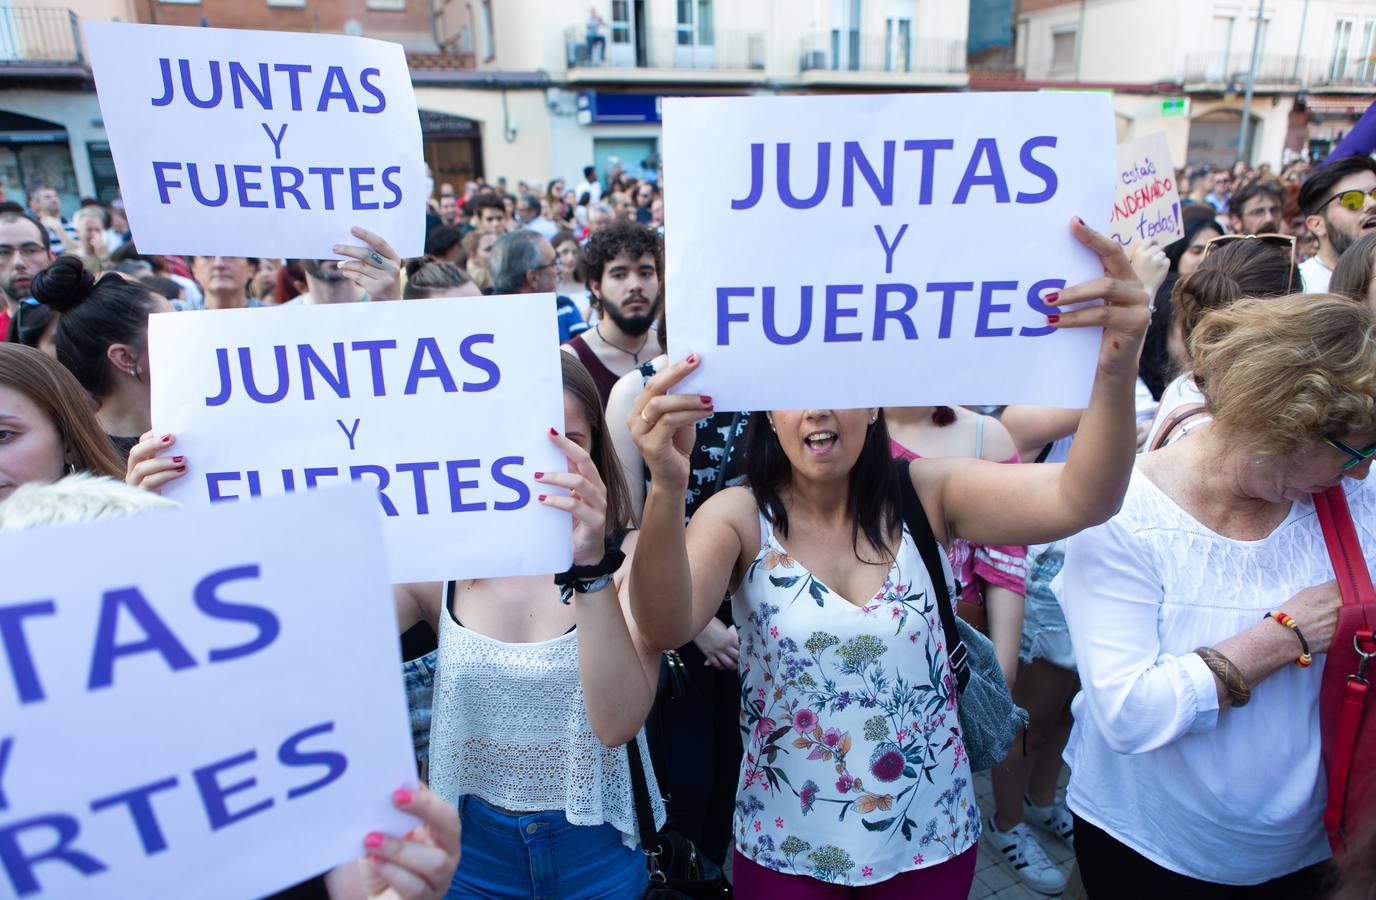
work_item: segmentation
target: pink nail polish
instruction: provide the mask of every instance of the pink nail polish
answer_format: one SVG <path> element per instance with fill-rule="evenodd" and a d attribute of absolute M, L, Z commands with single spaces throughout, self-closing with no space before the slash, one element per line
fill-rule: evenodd
<path fill-rule="evenodd" d="M 375 854 L 368 854 L 367 859 L 375 866 L 380 865 L 382 861 L 380 857 Z"/>
<path fill-rule="evenodd" d="M 413 800 L 413 796 L 411 790 L 402 788 L 395 791 L 393 795 L 394 804 L 403 805 L 409 805 Z"/>
<path fill-rule="evenodd" d="M 375 832 L 371 832 L 365 836 L 364 842 L 364 846 L 370 849 L 377 849 L 382 846 L 384 839 L 382 834 Z"/>
<path fill-rule="evenodd" d="M 171 458 L 173 462 L 180 464 L 184 462 L 184 456 L 175 456 Z"/>

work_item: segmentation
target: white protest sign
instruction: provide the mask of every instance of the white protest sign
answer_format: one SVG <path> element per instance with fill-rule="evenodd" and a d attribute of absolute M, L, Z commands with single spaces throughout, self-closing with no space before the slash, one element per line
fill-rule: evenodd
<path fill-rule="evenodd" d="M 416 780 L 391 593 L 379 552 L 380 518 L 367 491 L 354 487 L 203 510 L 180 510 L 0 536 L 0 558 L 12 561 L 0 586 L 0 626 L 9 665 L 0 666 L 0 896 L 43 898 L 139 897 L 241 900 L 289 887 L 362 852 L 362 838 L 373 829 L 401 835 L 417 824 L 390 806 L 391 792 Z"/>
<path fill-rule="evenodd" d="M 427 193 L 418 113 L 402 46 L 391 43 L 336 35 L 88 22 L 85 27 L 102 114 L 133 236 L 142 253 L 332 258 L 332 244 L 350 241 L 350 226 L 359 225 L 385 237 L 403 258 L 422 254 Z"/>
<path fill-rule="evenodd" d="M 666 291 L 673 355 L 701 354 L 701 369 L 683 388 L 711 395 L 718 410 L 892 405 L 1026 403 L 1085 406 L 1100 338 L 1096 331 L 1057 332 L 1047 326 L 1043 294 L 1103 274 L 1097 257 L 1071 237 L 1069 220 L 1077 215 L 1102 231 L 1113 196 L 1114 120 L 1108 97 L 1093 93 L 979 93 L 687 99 L 664 99 L 664 160 L 666 173 Z"/>
<path fill-rule="evenodd" d="M 1110 233 L 1124 248 L 1131 248 L 1134 244 L 1155 238 L 1162 247 L 1184 236 L 1180 216 L 1180 203 L 1167 139 L 1163 133 L 1156 133 L 1118 145 L 1117 190 L 1110 225 Z"/>
<path fill-rule="evenodd" d="M 572 562 L 570 515 L 538 503 L 534 472 L 566 471 L 568 462 L 549 439 L 548 428 L 565 429 L 556 301 L 550 293 L 508 296 L 154 314 L 149 325 L 152 419 L 156 433 L 177 435 L 175 453 L 185 457 L 189 473 L 164 487 L 163 494 L 190 506 L 361 480 L 378 487 L 391 579 L 404 582 L 563 572 Z"/>

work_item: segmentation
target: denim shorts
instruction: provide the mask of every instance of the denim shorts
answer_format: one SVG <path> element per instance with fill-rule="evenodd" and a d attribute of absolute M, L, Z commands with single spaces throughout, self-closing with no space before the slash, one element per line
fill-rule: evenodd
<path fill-rule="evenodd" d="M 621 833 L 611 825 L 577 826 L 569 823 L 561 810 L 522 814 L 503 811 L 469 794 L 460 799 L 461 833 L 461 859 L 445 900 L 483 898 L 547 900 L 551 898 L 633 900 L 641 897 L 648 883 L 646 860 L 641 851 L 624 846 Z"/>
<path fill-rule="evenodd" d="M 419 771 L 424 779 L 427 774 L 434 680 L 438 659 L 437 650 L 415 659 L 403 662 L 402 666 L 414 747 Z"/>
<path fill-rule="evenodd" d="M 1075 670 L 1075 657 L 1063 611 L 1052 588 L 1052 582 L 1060 572 L 1063 565 L 1066 543 L 1064 539 L 1050 544 L 1029 546 L 1027 558 L 1028 573 L 1022 636 L 1019 657 L 1022 662 L 1027 663 L 1040 658 L 1060 668 Z"/>

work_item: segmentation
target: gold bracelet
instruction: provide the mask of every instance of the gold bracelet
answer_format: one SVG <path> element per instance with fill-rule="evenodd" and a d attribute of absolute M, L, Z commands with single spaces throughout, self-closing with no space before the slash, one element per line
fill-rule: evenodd
<path fill-rule="evenodd" d="M 1231 706 L 1237 708 L 1245 706 L 1251 699 L 1251 689 L 1234 663 L 1216 649 L 1201 646 L 1194 651 L 1205 663 L 1215 677 L 1224 687 Z"/>

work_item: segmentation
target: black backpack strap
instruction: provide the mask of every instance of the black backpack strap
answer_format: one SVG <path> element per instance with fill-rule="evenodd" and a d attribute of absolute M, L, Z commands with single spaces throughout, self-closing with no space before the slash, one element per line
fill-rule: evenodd
<path fill-rule="evenodd" d="M 642 758 L 640 752 L 637 738 L 632 738 L 625 747 L 628 759 L 637 827 L 642 851 L 651 857 L 659 853 L 659 836 L 654 823 L 654 815 Z"/>
<path fill-rule="evenodd" d="M 965 647 L 958 634 L 950 593 L 941 558 L 943 551 L 935 536 L 912 481 L 908 460 L 896 460 L 896 478 L 899 495 L 901 517 L 913 539 L 928 571 L 936 595 L 936 602 L 945 638 L 949 662 L 957 683 L 958 690 L 963 690 L 969 678 L 968 662 Z"/>

